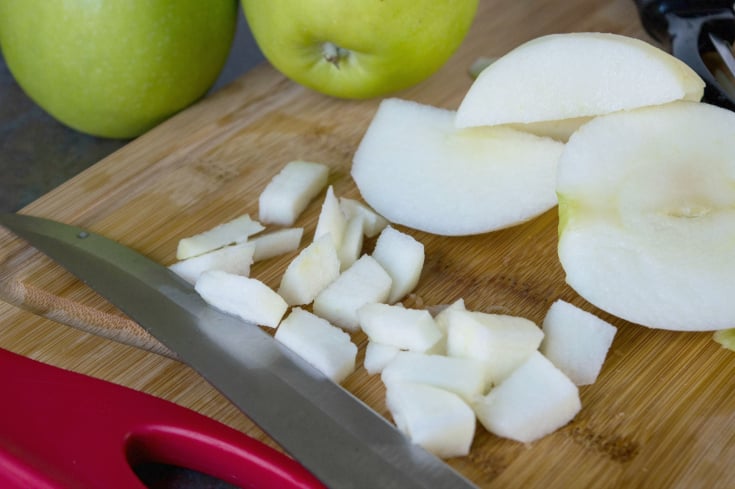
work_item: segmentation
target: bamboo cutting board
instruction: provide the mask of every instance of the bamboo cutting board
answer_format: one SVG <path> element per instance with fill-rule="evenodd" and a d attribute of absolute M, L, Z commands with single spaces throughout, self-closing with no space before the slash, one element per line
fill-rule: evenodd
<path fill-rule="evenodd" d="M 587 304 L 567 286 L 556 256 L 556 209 L 520 226 L 482 236 L 447 238 L 409 231 L 425 245 L 427 258 L 422 278 L 411 300 L 413 304 L 437 305 L 463 298 L 470 309 L 521 315 L 540 324 L 551 302 L 561 298 L 597 314 L 620 328 L 598 382 L 581 389 L 583 408 L 572 424 L 529 446 L 498 438 L 479 427 L 470 456 L 447 461 L 483 488 L 735 488 L 735 469 L 730 468 L 735 449 L 735 356 L 712 341 L 710 333 L 678 333 L 650 330 L 610 317 Z M 257 196 L 270 178 L 289 160 L 306 159 L 329 164 L 336 195 L 360 198 L 349 176 L 351 157 L 380 101 L 340 101 L 311 92 L 286 80 L 264 64 L 221 91 L 181 113 L 25 208 L 24 212 L 82 226 L 122 242 L 163 263 L 173 263 L 178 240 L 245 213 L 257 216 Z M 136 388 L 193 408 L 275 446 L 259 429 L 191 370 L 167 356 L 168 352 L 119 312 L 42 255 L 3 230 L 0 234 L 0 294 L 7 303 L 0 303 L 0 346 L 47 362 Z M 645 38 L 631 0 L 588 0 L 550 1 L 484 0 L 471 33 L 459 51 L 435 77 L 397 96 L 447 108 L 456 108 L 471 82 L 465 71 L 478 56 L 499 56 L 527 39 L 554 32 L 607 31 Z M 383 386 L 360 367 L 343 385 L 387 418 Z M 275 288 L 293 253 L 254 265 L 251 274 Z M 298 222 L 306 228 L 304 244 L 312 237 L 320 204 L 315 200 Z M 364 354 L 365 336 L 357 333 L 359 366 Z"/>

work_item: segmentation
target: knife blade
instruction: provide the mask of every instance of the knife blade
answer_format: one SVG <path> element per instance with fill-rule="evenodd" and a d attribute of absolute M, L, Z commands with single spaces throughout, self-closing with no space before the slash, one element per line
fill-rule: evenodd
<path fill-rule="evenodd" d="M 0 219 L 2 225 L 57 262 L 117 307 L 177 355 L 178 359 L 193 368 L 327 486 L 334 488 L 471 488 L 473 484 L 443 461 L 411 442 L 388 421 L 345 389 L 333 382 L 257 326 L 217 310 L 205 303 L 191 286 L 162 265 L 119 243 L 81 228 L 42 218 L 19 214 L 3 214 Z"/>

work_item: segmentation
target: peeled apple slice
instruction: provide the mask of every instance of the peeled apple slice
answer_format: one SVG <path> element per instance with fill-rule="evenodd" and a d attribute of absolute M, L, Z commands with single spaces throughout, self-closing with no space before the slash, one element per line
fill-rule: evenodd
<path fill-rule="evenodd" d="M 675 103 L 606 115 L 592 120 L 571 137 L 559 164 L 558 190 L 560 215 L 558 252 L 568 283 L 589 302 L 615 316 L 649 327 L 676 330 L 716 330 L 735 326 L 735 252 L 735 113 L 711 105 L 689 102 Z"/>
<path fill-rule="evenodd" d="M 542 213 L 556 205 L 555 185 L 556 163 L 563 148 L 563 143 L 504 127 L 457 130 L 454 125 L 455 112 L 399 99 L 385 99 L 380 105 L 354 156 L 352 175 L 365 201 L 378 213 L 391 222 L 438 235 L 467 235 L 483 233 L 521 223 Z"/>
<path fill-rule="evenodd" d="M 661 104 L 681 99 L 699 101 L 703 95 L 704 81 L 684 63 L 662 50 L 638 39 L 610 33 L 568 33 L 543 36 L 525 43 L 506 54 L 485 68 L 472 85 L 462 101 L 457 112 L 456 125 L 460 128 L 515 123 L 530 123 L 542 121 L 558 121 L 566 119 L 600 115 L 616 111 Z"/>

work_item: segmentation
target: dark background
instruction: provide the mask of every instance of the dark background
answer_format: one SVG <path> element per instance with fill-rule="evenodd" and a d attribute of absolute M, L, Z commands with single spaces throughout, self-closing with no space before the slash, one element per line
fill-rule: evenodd
<path fill-rule="evenodd" d="M 16 211 L 124 145 L 130 141 L 98 138 L 79 133 L 56 122 L 24 94 L 11 75 L 0 52 L 0 212 Z M 241 10 L 238 16 L 238 27 L 229 58 L 223 71 L 210 92 L 215 91 L 264 60 L 247 28 Z"/>

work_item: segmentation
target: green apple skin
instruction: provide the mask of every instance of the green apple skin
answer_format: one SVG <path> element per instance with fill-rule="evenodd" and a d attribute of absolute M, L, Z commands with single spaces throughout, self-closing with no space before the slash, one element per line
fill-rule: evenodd
<path fill-rule="evenodd" d="M 243 9 L 251 31 L 263 54 L 274 67 L 291 79 L 316 91 L 342 98 L 368 98 L 385 95 L 417 84 L 437 71 L 459 47 L 471 26 L 477 10 L 478 0 L 242 0 Z M 325 51 L 339 56 L 325 56 Z"/>
<path fill-rule="evenodd" d="M 81 132 L 109 138 L 132 138 L 144 132 L 200 98 L 216 80 L 227 58 L 235 32 L 238 0 L 3 0 L 0 4 L 0 46 L 11 73 L 30 98 L 59 121 Z"/>

